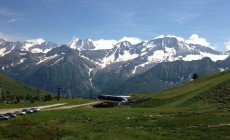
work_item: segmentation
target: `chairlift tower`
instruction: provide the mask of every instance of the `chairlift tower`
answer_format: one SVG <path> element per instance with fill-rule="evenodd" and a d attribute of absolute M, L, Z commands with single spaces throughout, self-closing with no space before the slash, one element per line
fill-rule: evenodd
<path fill-rule="evenodd" d="M 93 97 L 93 90 L 91 90 L 89 91 L 90 95 L 90 99 L 94 98 Z"/>
<path fill-rule="evenodd" d="M 60 98 L 60 90 L 63 88 L 60 86 L 57 87 L 58 91 L 58 97 L 57 99 L 59 102 Z"/>

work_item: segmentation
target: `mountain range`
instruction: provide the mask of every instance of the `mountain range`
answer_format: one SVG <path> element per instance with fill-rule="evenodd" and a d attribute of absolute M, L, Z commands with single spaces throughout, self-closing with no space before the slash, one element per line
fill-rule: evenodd
<path fill-rule="evenodd" d="M 57 92 L 58 86 L 63 88 L 62 94 L 73 96 L 88 96 L 89 92 L 93 92 L 95 96 L 100 93 L 109 94 L 126 94 L 132 92 L 147 92 L 158 91 L 165 88 L 183 83 L 190 80 L 193 73 L 198 73 L 199 76 L 206 74 L 225 70 L 230 68 L 230 52 L 219 52 L 209 47 L 196 44 L 189 44 L 175 37 L 166 36 L 147 41 L 143 41 L 136 38 L 124 38 L 118 41 L 114 40 L 100 40 L 94 41 L 90 39 L 82 40 L 75 37 L 69 42 L 63 45 L 57 45 L 56 43 L 46 42 L 42 39 L 32 40 L 28 40 L 24 42 L 9 42 L 0 38 L 0 65 L 1 73 L 5 74 L 15 79 L 38 88 L 53 92 Z"/>

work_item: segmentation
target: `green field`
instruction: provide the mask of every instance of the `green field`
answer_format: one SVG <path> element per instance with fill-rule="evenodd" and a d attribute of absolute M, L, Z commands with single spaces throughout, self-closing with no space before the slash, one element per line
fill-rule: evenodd
<path fill-rule="evenodd" d="M 150 99 L 145 102 L 112 108 L 102 108 L 84 107 L 65 110 L 43 111 L 36 113 L 18 117 L 7 121 L 0 121 L 0 139 L 18 139 L 22 140 L 31 139 L 67 139 L 65 140 L 86 139 L 100 140 L 107 139 L 122 140 L 131 139 L 129 140 L 141 139 L 145 140 L 150 139 L 202 139 L 230 139 L 230 71 L 224 72 L 206 76 L 177 87 L 165 90 L 155 94 L 134 94 L 134 98 L 138 99 L 146 97 Z M 71 99 L 70 104 L 85 99 Z M 69 102 L 67 98 L 65 102 Z"/>
<path fill-rule="evenodd" d="M 15 95 L 13 96 L 17 95 L 26 96 L 27 94 L 31 95 L 38 94 L 44 95 L 44 94 L 48 93 L 48 92 L 32 87 L 28 85 L 23 84 L 8 77 L 2 74 L 0 74 L 0 84 L 2 87 L 2 92 L 3 94 L 7 92 L 10 94 Z"/>

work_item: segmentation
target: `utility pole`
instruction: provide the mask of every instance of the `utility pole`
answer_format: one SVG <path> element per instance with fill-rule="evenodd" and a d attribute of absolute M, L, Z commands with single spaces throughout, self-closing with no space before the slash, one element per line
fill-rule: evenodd
<path fill-rule="evenodd" d="M 93 97 L 93 91 L 92 90 L 88 91 L 90 92 L 90 99 L 94 98 Z"/>
<path fill-rule="evenodd" d="M 57 86 L 58 92 L 58 97 L 57 99 L 59 102 L 60 98 L 60 90 L 63 89 L 59 86 L 58 88 Z"/>

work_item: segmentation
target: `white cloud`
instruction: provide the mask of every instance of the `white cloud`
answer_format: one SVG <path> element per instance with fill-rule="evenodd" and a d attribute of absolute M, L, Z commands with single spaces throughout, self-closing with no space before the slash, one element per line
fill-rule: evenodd
<path fill-rule="evenodd" d="M 203 46 L 207 46 L 210 47 L 210 43 L 205 40 L 207 39 L 198 36 L 197 34 L 192 34 L 189 39 L 185 41 L 187 44 L 198 44 Z"/>
<path fill-rule="evenodd" d="M 205 38 L 199 37 L 200 36 L 196 34 L 192 34 L 189 39 L 185 41 L 187 44 L 199 44 L 199 45 L 208 47 L 212 49 L 216 49 L 216 47 L 212 46 Z"/>
<path fill-rule="evenodd" d="M 230 39 L 229 41 L 225 43 L 226 47 L 226 50 L 229 51 L 230 49 Z"/>
<path fill-rule="evenodd" d="M 125 37 L 127 36 L 124 37 L 117 42 L 127 41 L 134 45 L 142 42 L 144 40 L 139 39 L 141 38 L 131 37 Z"/>
<path fill-rule="evenodd" d="M 45 42 L 45 40 L 41 38 L 38 38 L 34 39 L 26 40 L 26 41 L 34 44 L 35 45 L 39 45 Z"/>
<path fill-rule="evenodd" d="M 8 23 L 13 23 L 17 21 L 15 20 L 17 19 L 13 18 L 6 21 Z"/>
<path fill-rule="evenodd" d="M 184 38 L 178 36 L 172 35 L 166 35 L 168 36 L 163 35 L 157 36 L 155 39 L 167 37 L 172 37 L 177 38 L 178 41 L 182 41 L 188 44 L 198 44 L 204 46 L 209 47 L 213 49 L 217 49 L 215 47 L 211 46 L 212 45 L 208 42 L 207 41 L 205 38 L 199 37 L 200 36 L 196 34 L 192 34 L 189 39 L 185 40 Z"/>

